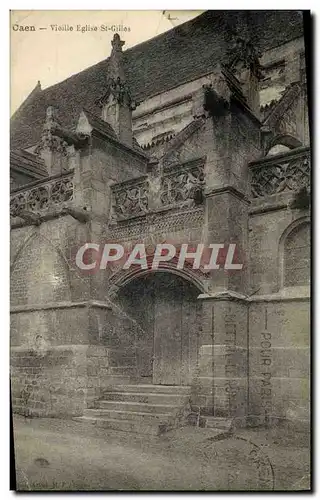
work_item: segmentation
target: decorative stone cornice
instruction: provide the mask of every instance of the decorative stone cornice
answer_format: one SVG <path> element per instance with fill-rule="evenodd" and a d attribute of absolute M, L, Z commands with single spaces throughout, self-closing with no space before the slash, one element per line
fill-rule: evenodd
<path fill-rule="evenodd" d="M 45 165 L 42 159 L 35 155 L 27 151 L 21 150 L 17 151 L 10 151 L 10 171 L 26 174 L 30 177 L 36 179 L 40 179 L 42 180 L 48 176 L 47 169 L 46 171 Z"/>
<path fill-rule="evenodd" d="M 190 208 L 203 204 L 203 190 L 205 185 L 204 174 L 204 169 L 205 157 L 201 157 L 184 163 L 177 163 L 163 170 L 162 175 L 152 179 L 147 176 L 143 176 L 112 185 L 113 201 L 113 205 L 112 222 L 119 222 L 133 217 L 142 216 L 159 210 L 176 208 L 181 209 Z"/>
<path fill-rule="evenodd" d="M 211 292 L 210 289 L 210 283 L 207 287 L 209 292 L 198 295 L 198 299 L 202 300 L 229 301 L 235 301 L 248 302 L 249 298 L 248 296 L 231 290 L 222 291 L 218 292 Z"/>
<path fill-rule="evenodd" d="M 28 225 L 38 225 L 45 221 L 50 220 L 67 215 L 69 215 L 80 222 L 85 223 L 91 219 L 91 213 L 84 209 L 77 208 L 72 206 L 73 196 L 73 171 L 61 176 L 55 176 L 44 181 L 37 181 L 31 184 L 26 185 L 13 191 L 10 203 L 11 227 L 22 227 Z"/>
<path fill-rule="evenodd" d="M 117 240 L 118 241 L 126 241 L 137 237 L 142 238 L 150 237 L 151 234 L 155 236 L 163 234 L 164 231 L 173 232 L 183 230 L 187 228 L 195 228 L 202 227 L 204 222 L 204 209 L 202 207 L 185 210 L 171 209 L 164 209 L 132 219 L 128 219 L 114 224 L 110 224 L 107 231 L 108 233 L 108 238 Z"/>
<path fill-rule="evenodd" d="M 106 302 L 97 300 L 85 300 L 87 301 L 63 302 L 56 302 L 44 304 L 25 305 L 11 306 L 10 312 L 13 313 L 28 312 L 46 310 L 64 309 L 77 308 L 99 308 L 112 310 L 112 306 L 110 302 Z M 85 345 L 80 347 L 85 350 L 89 346 Z M 63 346 L 54 346 L 57 348 L 61 348 Z M 20 347 L 15 347 L 16 349 Z"/>
<path fill-rule="evenodd" d="M 309 302 L 311 297 L 310 287 L 308 287 L 308 290 L 295 290 L 301 287 L 293 287 L 296 289 L 288 291 L 284 289 L 277 293 L 271 294 L 260 295 L 250 296 L 247 301 L 252 303 L 259 302 L 285 302 L 283 301 L 290 302 Z M 305 288 L 304 286 L 300 288 Z"/>
<path fill-rule="evenodd" d="M 35 214 L 31 212 L 21 212 L 19 216 L 11 221 L 11 229 L 16 228 L 23 227 L 31 225 L 39 225 L 46 221 L 53 220 L 64 216 L 69 215 L 76 220 L 82 223 L 86 223 L 92 219 L 91 213 L 86 211 L 82 209 L 75 209 L 72 207 L 65 207 L 63 208 L 59 208 L 53 209 L 44 214 Z"/>
<path fill-rule="evenodd" d="M 10 313 L 31 312 L 35 311 L 48 310 L 62 309 L 77 308 L 83 308 L 89 306 L 89 301 L 81 301 L 73 302 L 56 302 L 43 304 L 25 305 L 11 306 Z M 54 346 L 58 348 L 63 346 Z M 86 345 L 82 347 L 87 347 Z"/>
<path fill-rule="evenodd" d="M 170 108 L 175 107 L 184 103 L 189 102 L 192 100 L 193 94 L 189 93 L 189 94 L 184 95 L 181 97 L 176 98 L 153 107 L 144 111 L 134 113 L 134 120 L 143 118 L 154 114 L 160 111 L 163 111 Z"/>
<path fill-rule="evenodd" d="M 44 213 L 50 209 L 55 205 L 61 208 L 67 203 L 73 200 L 73 172 L 63 175 L 65 176 L 49 178 L 44 181 L 35 183 L 33 186 L 27 185 L 19 190 L 15 190 L 12 194 L 10 204 L 10 214 L 14 217 L 19 216 L 24 212 L 31 212 L 35 214 L 39 214 Z"/>
<path fill-rule="evenodd" d="M 288 153 L 284 153 L 277 155 L 261 159 L 250 164 L 250 185 L 252 198 L 258 198 L 289 192 L 297 192 L 303 187 L 310 188 L 311 167 L 310 162 L 310 149 L 306 147 L 294 149 Z"/>
<path fill-rule="evenodd" d="M 219 194 L 226 193 L 232 194 L 241 200 L 249 204 L 251 203 L 246 194 L 242 191 L 241 191 L 234 186 L 232 185 L 225 185 L 223 186 L 207 188 L 206 188 L 204 192 L 205 197 L 208 198 L 213 197 Z"/>

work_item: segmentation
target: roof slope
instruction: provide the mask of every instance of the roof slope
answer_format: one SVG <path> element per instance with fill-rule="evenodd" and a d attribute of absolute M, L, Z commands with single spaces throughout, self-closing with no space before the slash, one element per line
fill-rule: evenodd
<path fill-rule="evenodd" d="M 48 175 L 46 168 L 44 164 L 44 161 L 37 156 L 31 153 L 26 151 L 21 150 L 19 151 L 10 151 L 10 165 L 11 169 L 16 170 L 23 173 L 23 172 L 32 177 L 39 178 L 47 177 Z"/>
<path fill-rule="evenodd" d="M 133 47 L 124 52 L 124 65 L 130 91 L 135 100 L 141 101 L 153 95 L 164 92 L 181 84 L 199 77 L 210 72 L 217 63 L 222 60 L 226 50 L 226 43 L 235 33 L 236 26 L 249 16 L 253 27 L 252 31 L 258 35 L 257 44 L 261 50 L 272 48 L 303 34 L 302 14 L 297 11 L 208 11 L 196 18 L 154 38 Z M 74 128 L 81 109 L 86 108 L 97 115 L 101 113 L 95 101 L 102 95 L 105 88 L 107 77 L 108 59 L 107 59 L 67 79 L 36 94 L 34 98 L 23 104 L 23 108 L 11 120 L 11 149 L 30 147 L 38 142 L 45 117 L 46 108 L 51 104 L 59 108 L 59 120 L 63 126 Z"/>

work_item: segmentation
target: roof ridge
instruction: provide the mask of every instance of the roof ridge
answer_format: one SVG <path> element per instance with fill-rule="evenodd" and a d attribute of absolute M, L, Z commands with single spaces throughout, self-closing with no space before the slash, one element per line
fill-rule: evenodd
<path fill-rule="evenodd" d="M 35 154 L 29 151 L 21 149 L 17 149 L 15 150 L 11 150 L 10 153 L 11 155 L 15 155 L 20 157 L 24 157 L 40 164 L 44 165 L 44 160 Z"/>
<path fill-rule="evenodd" d="M 140 102 L 199 78 L 210 73 L 218 62 L 224 57 L 225 46 L 228 42 L 225 29 L 220 26 L 225 16 L 231 28 L 236 21 L 237 11 L 206 11 L 190 20 L 154 37 L 133 46 L 124 51 L 124 65 L 128 86 L 134 100 Z M 45 115 L 45 108 L 50 105 L 58 106 L 61 122 L 66 128 L 73 130 L 81 110 L 85 108 L 97 115 L 101 114 L 95 101 L 107 85 L 107 71 L 111 57 L 107 57 L 42 90 L 31 102 L 25 102 L 19 112 L 11 122 L 11 147 L 15 149 L 29 147 L 37 143 L 41 132 Z M 260 42 L 262 50 L 268 50 L 270 42 L 280 44 L 302 32 L 301 19 L 294 10 L 284 14 L 278 12 L 276 20 L 273 11 L 254 11 L 257 29 L 264 25 Z M 287 23 L 293 19 L 293 28 Z"/>
<path fill-rule="evenodd" d="M 131 51 L 138 47 L 165 36 L 170 32 L 172 32 L 183 26 L 185 26 L 189 23 L 195 22 L 197 20 L 202 16 L 210 12 L 208 10 L 197 16 L 192 19 L 178 25 L 154 37 L 150 38 L 128 48 L 123 51 L 124 56 Z M 78 75 L 87 71 L 101 64 L 106 63 L 110 60 L 110 55 L 96 63 L 85 68 L 60 81 L 41 90 L 45 92 L 52 88 L 65 82 L 73 78 Z"/>
<path fill-rule="evenodd" d="M 192 24 L 196 20 L 198 21 L 200 17 L 204 16 L 204 14 L 206 14 L 212 11 L 206 10 L 199 15 L 187 21 L 165 31 L 153 37 L 143 41 L 123 51 L 124 55 L 125 54 L 134 49 L 137 47 L 165 36 L 169 33 L 175 31 L 176 31 L 183 26 L 185 27 L 188 24 Z"/>
<path fill-rule="evenodd" d="M 13 119 L 22 111 L 27 103 L 28 103 L 37 95 L 42 91 L 40 80 L 38 80 L 36 85 L 31 91 L 28 95 L 22 102 L 19 107 L 15 110 L 10 119 L 12 120 Z"/>

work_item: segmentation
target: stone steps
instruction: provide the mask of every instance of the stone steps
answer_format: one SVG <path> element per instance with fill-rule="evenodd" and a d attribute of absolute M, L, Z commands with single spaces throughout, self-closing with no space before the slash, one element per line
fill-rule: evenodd
<path fill-rule="evenodd" d="M 175 394 L 180 395 L 184 394 L 188 395 L 190 392 L 190 386 L 169 386 L 163 385 L 141 384 L 125 384 L 123 385 L 116 385 L 112 387 L 112 391 L 108 389 L 108 392 L 122 392 L 120 393 L 126 392 L 145 393 L 145 392 L 154 394 L 158 393 L 165 394 Z"/>
<path fill-rule="evenodd" d="M 174 417 L 181 407 L 188 402 L 188 397 L 190 393 L 190 387 L 186 386 L 166 386 L 147 384 L 134 384 L 126 383 L 123 385 L 114 385 L 102 391 L 100 399 L 94 402 L 94 408 L 85 410 L 83 417 L 76 417 L 76 420 L 83 421 L 106 428 L 136 433 L 158 435 L 169 426 L 174 425 Z"/>
<path fill-rule="evenodd" d="M 170 386 L 130 383 L 110 386 L 102 392 L 100 399 L 94 401 L 94 408 L 86 409 L 83 417 L 76 417 L 76 420 L 83 421 L 102 427 L 115 430 L 145 434 L 158 435 L 176 426 L 176 415 L 188 402 L 191 389 L 189 386 Z M 208 416 L 200 416 L 199 425 L 216 431 L 217 435 L 222 437 L 232 432 L 232 420 L 227 418 Z"/>
<path fill-rule="evenodd" d="M 110 366 L 109 369 L 110 374 L 115 375 L 128 375 L 135 374 L 136 372 L 136 366 L 129 366 L 125 365 L 127 366 Z"/>
<path fill-rule="evenodd" d="M 91 417 L 87 416 L 81 417 L 74 417 L 74 420 L 91 424 L 103 428 L 118 431 L 143 434 L 154 435 L 158 435 L 159 431 L 159 425 L 151 424 L 144 422 L 139 422 L 139 426 L 136 421 L 114 419 L 110 418 L 107 419 L 96 416 Z"/>
<path fill-rule="evenodd" d="M 131 381 L 131 377 L 130 375 L 108 374 L 107 377 L 110 382 L 111 386 L 114 387 L 114 384 L 129 384 Z"/>
<path fill-rule="evenodd" d="M 233 423 L 232 419 L 221 417 L 208 416 L 202 417 L 201 415 L 200 419 L 204 425 L 203 426 L 207 428 L 212 428 L 227 431 L 227 432 L 232 431 L 233 427 Z"/>
<path fill-rule="evenodd" d="M 154 413 L 150 412 L 122 410 L 112 409 L 87 409 L 84 413 L 84 417 L 98 417 L 106 420 L 111 418 L 112 419 L 126 420 L 130 421 L 154 423 L 164 423 L 171 416 L 171 412 L 163 413 Z"/>
<path fill-rule="evenodd" d="M 133 412 L 151 413 L 155 414 L 160 413 L 170 413 L 174 411 L 179 405 L 165 404 L 153 404 L 137 402 L 128 401 L 111 401 L 101 400 L 96 403 L 96 409 L 115 410 Z"/>
<path fill-rule="evenodd" d="M 156 404 L 167 404 L 169 403 L 175 406 L 183 403 L 188 400 L 188 394 L 171 394 L 139 392 L 110 392 L 106 391 L 108 392 L 104 392 L 104 400 L 109 401 L 118 401 L 143 403 Z"/>

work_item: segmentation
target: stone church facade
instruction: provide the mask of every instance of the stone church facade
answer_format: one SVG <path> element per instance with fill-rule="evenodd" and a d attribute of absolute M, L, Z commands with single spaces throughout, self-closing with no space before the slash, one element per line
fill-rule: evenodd
<path fill-rule="evenodd" d="M 232 426 L 269 424 L 285 420 L 301 425 L 309 423 L 309 365 L 310 155 L 306 74 L 302 13 L 295 11 L 209 11 L 189 22 L 125 51 L 119 35 L 114 35 L 110 58 L 43 91 L 39 84 L 12 117 L 10 167 L 11 197 L 11 390 L 13 412 L 31 416 L 68 417 L 83 419 L 112 429 L 156 433 L 182 422 L 231 430 Z M 128 248 L 139 242 L 151 248 L 158 243 L 189 244 L 236 243 L 245 264 L 240 272 L 227 272 L 222 268 L 205 273 L 187 266 L 180 270 L 168 261 L 157 271 L 114 267 L 91 273 L 80 270 L 75 261 L 76 251 L 86 242 L 122 244 Z"/>

